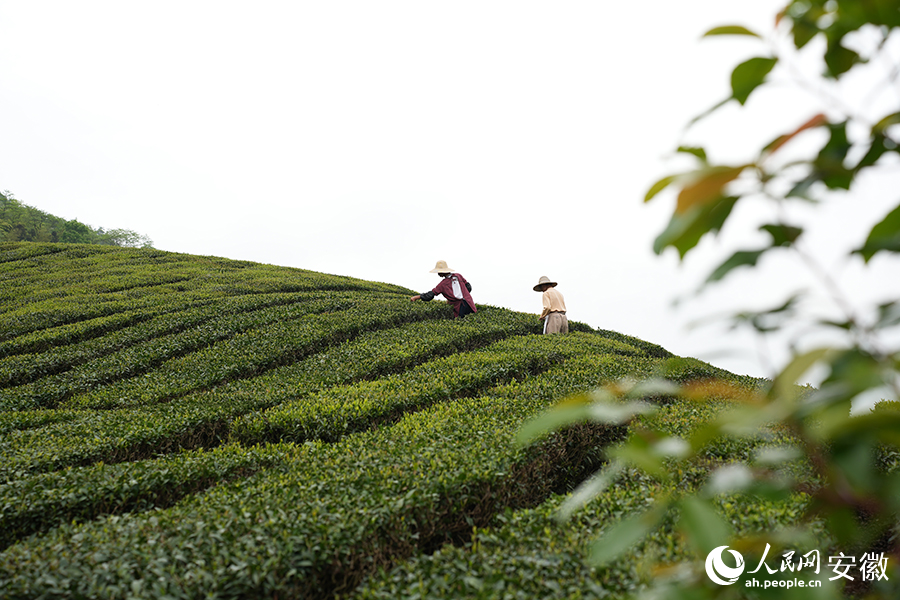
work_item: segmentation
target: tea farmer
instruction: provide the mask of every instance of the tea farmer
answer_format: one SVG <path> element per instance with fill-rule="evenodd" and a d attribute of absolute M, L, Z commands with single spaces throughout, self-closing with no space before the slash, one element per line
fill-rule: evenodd
<path fill-rule="evenodd" d="M 443 279 L 433 290 L 411 297 L 410 301 L 431 301 L 436 295 L 443 295 L 453 307 L 455 317 L 461 317 L 478 311 L 470 294 L 471 286 L 462 275 L 449 268 L 446 261 L 439 260 L 430 272 L 438 274 Z"/>
<path fill-rule="evenodd" d="M 543 334 L 568 333 L 568 323 L 566 315 L 566 308 L 563 296 L 559 291 L 555 289 L 558 284 L 552 281 L 546 276 L 541 276 L 537 285 L 533 287 L 534 291 L 542 292 L 542 299 L 543 309 L 540 318 L 544 321 Z"/>

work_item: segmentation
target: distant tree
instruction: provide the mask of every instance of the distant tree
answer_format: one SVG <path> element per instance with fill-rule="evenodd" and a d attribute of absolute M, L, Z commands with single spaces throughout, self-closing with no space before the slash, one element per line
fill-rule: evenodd
<path fill-rule="evenodd" d="M 58 240 L 63 243 L 78 243 L 87 244 L 92 242 L 92 231 L 90 227 L 80 222 L 76 220 L 65 221 L 62 227 L 62 232 Z"/>
<path fill-rule="evenodd" d="M 118 246 L 129 247 L 152 247 L 152 241 L 146 236 L 138 233 L 132 230 L 124 229 L 113 229 L 105 232 L 101 229 L 101 239 L 105 241 L 100 243 L 107 243 Z"/>
<path fill-rule="evenodd" d="M 127 229 L 113 229 L 105 232 L 102 228 L 95 229 L 77 220 L 65 220 L 22 203 L 14 197 L 10 191 L 0 192 L 0 241 L 25 241 L 99 244 L 129 247 L 152 247 L 152 241 L 149 237 Z"/>
<path fill-rule="evenodd" d="M 698 399 L 710 390 L 733 398 L 734 409 L 683 439 L 652 428 L 637 431 L 623 446 L 610 452 L 608 465 L 574 494 L 566 509 L 570 512 L 613 483 L 625 468 L 636 468 L 663 480 L 676 481 L 683 464 L 703 457 L 711 444 L 739 437 L 765 440 L 767 427 L 791 433 L 796 445 L 751 459 L 733 458 L 733 464 L 715 469 L 700 487 L 653 500 L 645 511 L 610 528 L 596 544 L 593 559 L 598 564 L 614 558 L 671 516 L 698 553 L 696 559 L 659 568 L 674 577 L 659 579 L 646 595 L 653 598 L 833 598 L 845 595 L 900 599 L 900 374 L 897 328 L 900 323 L 900 295 L 860 308 L 852 307 L 844 291 L 804 244 L 808 223 L 792 209 L 797 202 L 813 209 L 827 204 L 835 192 L 857 192 L 856 184 L 868 171 L 897 168 L 900 151 L 900 0 L 791 0 L 775 19 L 776 29 L 766 38 L 740 25 L 713 28 L 705 36 L 741 36 L 765 42 L 762 53 L 737 65 L 731 73 L 731 96 L 697 118 L 701 120 L 727 104 L 745 105 L 749 98 L 776 86 L 774 74 L 814 92 L 824 106 L 737 164 L 714 163 L 703 146 L 680 146 L 678 152 L 696 161 L 696 168 L 665 177 L 649 188 L 645 201 L 674 191 L 675 207 L 668 224 L 654 242 L 657 254 L 673 247 L 682 259 L 708 234 L 722 235 L 724 224 L 734 222 L 734 207 L 750 202 L 772 206 L 771 220 L 758 228 L 767 241 L 723 257 L 703 285 L 723 280 L 739 268 L 763 271 L 762 256 L 792 251 L 811 271 L 841 316 L 822 318 L 803 309 L 809 292 L 793 293 L 766 309 L 740 312 L 730 318 L 762 333 L 788 329 L 808 334 L 827 330 L 839 334 L 841 341 L 792 355 L 765 389 L 751 395 L 720 382 L 703 386 L 678 386 L 664 380 L 599 391 L 601 401 L 589 406 L 564 405 L 523 429 L 525 441 L 563 424 L 588 419 L 617 423 L 654 410 L 639 399 L 650 391 Z M 808 510 L 789 532 L 771 532 L 771 542 L 785 546 L 822 531 L 837 551 L 880 557 L 878 577 L 862 578 L 859 570 L 851 587 L 744 589 L 713 584 L 704 571 L 704 557 L 726 544 L 764 557 L 760 538 L 737 539 L 715 508 L 715 498 L 722 493 L 738 493 L 778 500 L 797 494 L 809 496 Z M 890 257 L 900 252 L 900 204 L 880 219 L 846 256 L 866 267 L 876 255 Z M 815 366 L 825 374 L 819 389 L 803 389 L 795 384 Z M 883 399 L 872 412 L 851 415 L 853 401 L 873 396 Z M 795 140 L 820 131 L 824 143 L 808 152 Z M 813 477 L 795 477 L 787 466 L 798 459 L 811 468 Z M 886 188 L 893 206 L 900 191 Z M 793 339 L 790 347 L 802 347 L 802 338 Z"/>

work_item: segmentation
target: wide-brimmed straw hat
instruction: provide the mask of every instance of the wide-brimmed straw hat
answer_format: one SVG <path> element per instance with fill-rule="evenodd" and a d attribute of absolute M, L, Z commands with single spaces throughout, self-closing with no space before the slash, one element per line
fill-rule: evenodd
<path fill-rule="evenodd" d="M 534 291 L 543 291 L 539 288 L 544 285 L 550 285 L 551 287 L 555 287 L 558 285 L 557 282 L 551 281 L 547 276 L 541 276 L 539 280 L 538 284 L 533 287 Z"/>
<path fill-rule="evenodd" d="M 448 266 L 446 261 L 442 260 L 438 260 L 436 263 L 435 268 L 430 271 L 432 273 L 452 273 L 456 271 L 452 269 Z"/>

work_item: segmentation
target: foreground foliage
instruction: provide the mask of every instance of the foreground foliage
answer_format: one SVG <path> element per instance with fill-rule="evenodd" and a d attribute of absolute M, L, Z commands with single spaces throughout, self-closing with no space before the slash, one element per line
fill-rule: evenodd
<path fill-rule="evenodd" d="M 748 325 L 759 334 L 791 331 L 791 358 L 776 371 L 770 384 L 753 391 L 723 382 L 683 386 L 663 380 L 636 386 L 608 386 L 580 405 L 563 405 L 522 430 L 525 441 L 557 426 L 577 422 L 616 424 L 658 413 L 639 399 L 653 389 L 689 401 L 704 402 L 714 396 L 730 398 L 733 406 L 692 433 L 671 433 L 651 421 L 636 425 L 626 443 L 606 453 L 610 461 L 562 507 L 567 516 L 592 497 L 601 496 L 632 467 L 667 485 L 677 481 L 685 466 L 715 451 L 736 461 L 713 469 L 698 488 L 657 495 L 642 511 L 608 531 L 594 544 L 591 560 L 596 565 L 608 564 L 672 519 L 694 550 L 684 556 L 658 558 L 657 582 L 639 595 L 650 598 L 821 598 L 852 597 L 895 598 L 900 594 L 900 478 L 895 459 L 900 451 L 900 351 L 895 338 L 900 319 L 900 299 L 893 295 L 859 307 L 807 243 L 810 213 L 798 210 L 841 201 L 835 193 L 857 191 L 862 180 L 896 167 L 900 144 L 900 109 L 895 92 L 900 66 L 900 1 L 791 0 L 776 17 L 776 30 L 767 39 L 739 25 L 714 28 L 706 36 L 741 36 L 767 42 L 761 54 L 736 65 L 731 75 L 732 95 L 699 118 L 706 118 L 728 102 L 744 105 L 784 79 L 814 91 L 821 105 L 795 128 L 774 138 L 749 160 L 735 164 L 716 163 L 704 147 L 685 144 L 677 150 L 697 161 L 695 169 L 662 178 L 647 191 L 647 201 L 667 190 L 676 192 L 674 212 L 653 246 L 658 253 L 672 247 L 682 258 L 696 249 L 702 238 L 738 226 L 735 208 L 752 203 L 767 205 L 767 220 L 756 225 L 766 242 L 732 252 L 714 268 L 702 286 L 713 285 L 739 269 L 763 269 L 763 258 L 791 254 L 810 272 L 831 309 L 824 316 L 811 309 L 809 289 L 792 293 L 768 309 L 743 311 L 730 317 L 733 325 Z M 805 495 L 805 509 L 764 536 L 734 528 L 715 506 L 724 493 L 786 502 Z M 864 240 L 829 239 L 846 247 L 846 259 L 864 267 L 878 260 L 895 260 L 900 248 L 900 206 L 893 207 L 869 228 Z M 744 566 L 762 564 L 770 550 L 784 562 L 767 574 L 776 585 L 755 587 Z M 801 389 L 794 385 L 816 367 L 823 375 L 818 389 Z M 825 330 L 837 342 L 821 348 L 809 343 Z M 814 566 L 796 558 L 814 547 L 822 563 Z M 733 453 L 734 446 L 750 442 L 759 450 L 743 457 Z M 725 549 L 741 559 L 728 565 L 720 558 Z M 807 152 L 797 139 L 815 144 L 819 134 L 818 151 Z M 790 436 L 778 445 L 763 446 L 783 432 Z M 798 471 L 790 468 L 799 461 L 806 467 Z M 822 73 L 809 73 L 811 64 Z"/>

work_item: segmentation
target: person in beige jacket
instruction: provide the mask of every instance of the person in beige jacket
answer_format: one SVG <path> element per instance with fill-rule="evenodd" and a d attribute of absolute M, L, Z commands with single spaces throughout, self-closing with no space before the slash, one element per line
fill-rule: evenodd
<path fill-rule="evenodd" d="M 555 289 L 558 284 L 552 281 L 546 276 L 541 276 L 537 285 L 533 287 L 534 291 L 542 292 L 542 297 L 543 309 L 540 317 L 544 322 L 543 334 L 568 333 L 568 323 L 566 315 L 566 308 L 563 296 L 559 291 Z"/>

